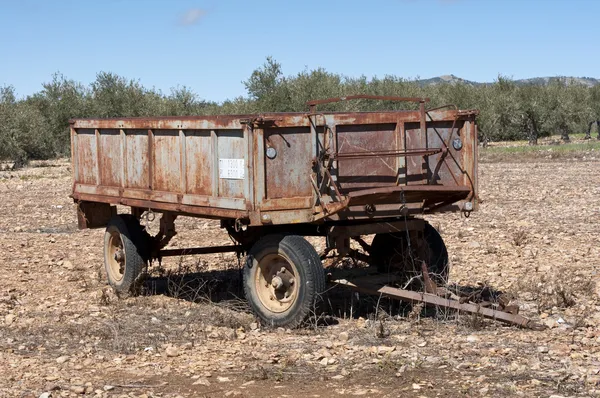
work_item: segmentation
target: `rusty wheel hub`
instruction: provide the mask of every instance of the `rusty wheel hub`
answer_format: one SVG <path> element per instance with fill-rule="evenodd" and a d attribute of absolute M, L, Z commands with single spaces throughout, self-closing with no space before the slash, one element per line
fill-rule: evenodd
<path fill-rule="evenodd" d="M 109 267 L 106 269 L 110 272 L 112 280 L 118 281 L 122 279 L 124 274 L 125 264 L 125 252 L 123 248 L 123 243 L 120 235 L 117 231 L 111 234 L 108 244 L 108 255 Z"/>
<path fill-rule="evenodd" d="M 283 312 L 289 309 L 293 304 L 297 298 L 297 277 L 298 273 L 295 267 L 284 257 L 278 254 L 275 254 L 264 257 L 258 265 L 255 282 L 258 296 L 262 304 L 270 311 L 277 313 Z"/>

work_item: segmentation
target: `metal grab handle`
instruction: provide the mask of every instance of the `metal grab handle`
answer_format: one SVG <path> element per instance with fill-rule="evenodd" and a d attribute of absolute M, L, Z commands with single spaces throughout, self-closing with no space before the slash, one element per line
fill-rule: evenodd
<path fill-rule="evenodd" d="M 306 103 L 309 107 L 311 112 L 314 112 L 316 105 L 339 102 L 344 101 L 358 99 L 367 99 L 376 100 L 391 101 L 410 102 L 423 103 L 431 101 L 429 98 L 409 97 L 384 96 L 372 95 L 366 95 L 354 95 L 339 97 L 330 98 L 318 100 L 311 100 Z"/>

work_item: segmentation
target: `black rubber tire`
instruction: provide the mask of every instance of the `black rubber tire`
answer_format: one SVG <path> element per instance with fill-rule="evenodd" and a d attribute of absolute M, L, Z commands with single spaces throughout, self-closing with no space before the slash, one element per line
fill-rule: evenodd
<path fill-rule="evenodd" d="M 371 245 L 370 256 L 372 259 L 371 264 L 378 267 L 379 272 L 406 272 L 406 280 L 410 280 L 411 273 L 420 274 L 420 265 L 418 260 L 422 260 L 426 262 L 431 279 L 438 285 L 443 285 L 447 283 L 449 272 L 449 261 L 447 249 L 441 236 L 437 230 L 426 221 L 424 228 L 422 239 L 417 242 L 411 242 L 412 249 L 412 257 L 408 251 L 407 239 L 406 232 L 402 232 L 383 234 L 377 234 L 374 238 Z M 399 259 L 404 259 L 405 263 L 402 266 L 397 263 Z"/>
<path fill-rule="evenodd" d="M 125 295 L 136 294 L 141 281 L 141 277 L 148 260 L 149 246 L 147 239 L 147 234 L 139 222 L 134 216 L 127 214 L 114 216 L 108 223 L 104 238 L 104 261 L 108 282 L 118 294 Z M 109 242 L 110 238 L 113 233 L 118 233 L 121 239 L 125 256 L 122 278 L 118 279 L 113 274 L 110 269 L 109 260 Z"/>
<path fill-rule="evenodd" d="M 243 272 L 244 288 L 246 298 L 254 312 L 266 326 L 294 328 L 300 326 L 317 307 L 320 296 L 325 290 L 326 283 L 325 274 L 320 257 L 312 245 L 301 236 L 293 235 L 266 235 L 253 245 L 247 257 Z M 284 312 L 273 312 L 263 305 L 257 293 L 256 273 L 260 272 L 258 264 L 266 255 L 281 254 L 296 268 L 300 281 L 296 286 L 298 287 L 297 296 L 291 307 Z"/>

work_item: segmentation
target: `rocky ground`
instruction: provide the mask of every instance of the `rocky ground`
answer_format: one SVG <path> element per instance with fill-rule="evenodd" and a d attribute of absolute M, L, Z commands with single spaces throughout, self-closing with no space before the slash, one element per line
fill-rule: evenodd
<path fill-rule="evenodd" d="M 143 296 L 120 299 L 107 287 L 102 268 L 102 230 L 77 231 L 74 208 L 68 196 L 72 185 L 67 162 L 45 163 L 21 170 L 0 172 L 0 337 L 0 397 L 56 397 L 81 395 L 129 397 L 224 396 L 405 396 L 425 397 L 600 396 L 600 298 L 597 284 L 600 261 L 600 160 L 582 159 L 539 160 L 533 163 L 485 163 L 480 166 L 481 210 L 467 219 L 457 214 L 437 215 L 428 219 L 440 229 L 452 258 L 451 280 L 462 285 L 487 284 L 511 294 L 521 306 L 522 313 L 549 327 L 542 331 L 523 330 L 470 316 L 413 311 L 361 295 L 358 310 L 350 292 L 338 287 L 328 293 L 329 322 L 315 322 L 300 330 L 271 330 L 260 327 L 241 299 L 238 265 L 235 255 L 214 255 L 195 258 L 171 259 L 155 270 Z M 216 222 L 194 219 L 178 219 L 179 234 L 172 244 L 176 247 L 229 243 Z"/>

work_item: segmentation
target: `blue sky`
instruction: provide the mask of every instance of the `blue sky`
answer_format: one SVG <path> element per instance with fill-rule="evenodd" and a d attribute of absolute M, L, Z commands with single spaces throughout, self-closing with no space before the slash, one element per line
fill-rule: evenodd
<path fill-rule="evenodd" d="M 166 0 L 54 0 L 0 0 L 0 85 L 11 84 L 21 96 L 40 91 L 42 83 L 50 80 L 52 73 L 59 71 L 69 78 L 88 84 L 94 80 L 98 71 L 110 71 L 166 92 L 178 85 L 186 85 L 204 99 L 219 101 L 246 94 L 242 82 L 270 55 L 280 62 L 286 75 L 319 67 L 349 76 L 381 76 L 391 74 L 407 78 L 427 78 L 450 73 L 474 81 L 492 81 L 500 74 L 515 78 L 562 75 L 600 77 L 600 0 L 373 0 L 369 1 L 305 0 L 300 1 Z"/>

